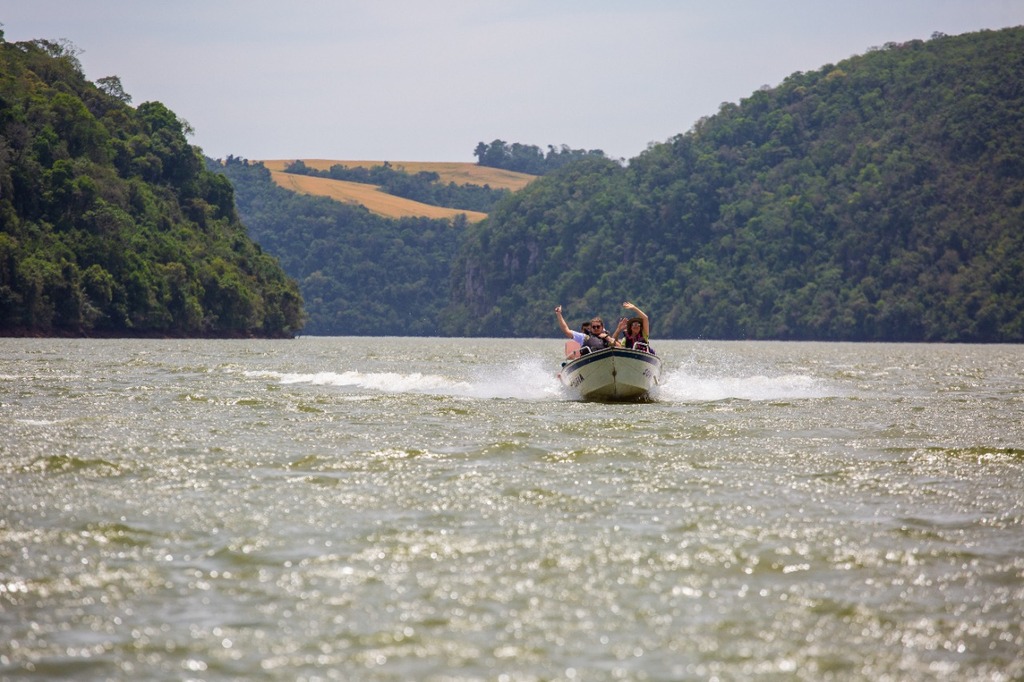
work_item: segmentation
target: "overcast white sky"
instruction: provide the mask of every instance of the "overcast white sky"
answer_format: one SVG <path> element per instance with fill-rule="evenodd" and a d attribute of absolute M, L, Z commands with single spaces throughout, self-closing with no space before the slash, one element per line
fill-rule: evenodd
<path fill-rule="evenodd" d="M 776 85 L 792 72 L 813 70 L 888 43 L 927 38 L 937 31 L 951 35 L 1024 24 L 1024 0 L 317 0 L 0 0 L 0 18 L 7 42 L 35 39 L 68 39 L 81 50 L 79 58 L 90 81 L 116 74 L 136 105 L 153 99 L 163 102 L 196 130 L 191 141 L 215 158 L 232 154 L 252 159 L 315 158 L 426 161 L 472 161 L 477 142 L 494 140 L 603 150 L 614 158 L 633 158 L 648 146 L 688 130 L 702 116 L 714 114 L 722 102 L 738 102 L 762 85 Z"/>

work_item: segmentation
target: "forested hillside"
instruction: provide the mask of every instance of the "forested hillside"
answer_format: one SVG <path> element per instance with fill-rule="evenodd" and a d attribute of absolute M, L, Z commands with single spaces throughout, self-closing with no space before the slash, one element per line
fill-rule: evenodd
<path fill-rule="evenodd" d="M 224 163 L 209 161 L 209 168 L 225 175 L 235 187 L 239 210 L 253 237 L 268 251 L 279 256 L 285 271 L 299 281 L 309 319 L 303 333 L 329 335 L 441 335 L 439 316 L 448 301 L 449 264 L 467 225 L 464 217 L 448 220 L 421 218 L 388 219 L 368 212 L 365 208 L 328 199 L 294 193 L 274 184 L 265 165 L 230 156 Z"/>
<path fill-rule="evenodd" d="M 760 90 L 622 165 L 586 150 L 550 150 L 554 169 L 509 196 L 487 196 L 488 220 L 385 219 L 358 206 L 293 193 L 274 185 L 264 165 L 233 157 L 204 169 L 201 152 L 187 143 L 188 124 L 157 101 L 133 107 L 116 76 L 88 83 L 69 43 L 0 43 L 0 334 L 292 335 L 304 325 L 303 295 L 310 315 L 305 334 L 547 336 L 554 333 L 551 309 L 561 303 L 574 322 L 593 314 L 617 316 L 622 300 L 631 300 L 650 314 L 655 338 L 689 338 L 1024 342 L 1024 28 L 889 45 Z M 496 141 L 477 152 L 522 152 L 537 158 L 540 149 Z"/>
<path fill-rule="evenodd" d="M 0 334 L 62 335 L 291 336 L 303 325 L 302 300 L 296 284 L 285 276 L 277 261 L 254 244 L 237 217 L 232 187 L 227 180 L 204 169 L 201 153 L 187 142 L 188 125 L 159 102 L 146 102 L 134 109 L 116 76 L 90 83 L 84 77 L 73 46 L 63 41 L 5 42 L 0 31 Z"/>
<path fill-rule="evenodd" d="M 646 150 L 625 168 L 603 158 L 581 160 L 540 179 L 499 205 L 486 222 L 471 226 L 453 269 L 452 303 L 445 315 L 448 334 L 487 335 L 497 328 L 523 335 L 553 334 L 552 308 L 559 302 L 577 320 L 592 314 L 617 315 L 621 301 L 632 300 L 651 315 L 654 336 L 681 338 L 1024 342 L 1024 28 L 893 44 L 815 71 L 793 74 L 777 87 L 763 89 L 695 124 L 690 131 Z"/>
<path fill-rule="evenodd" d="M 543 175 L 580 160 L 590 158 L 605 158 L 604 151 L 598 150 L 572 149 L 564 144 L 558 147 L 549 144 L 546 154 L 538 146 L 520 143 L 508 143 L 499 139 L 489 144 L 480 141 L 474 151 L 480 165 L 536 175 Z"/>

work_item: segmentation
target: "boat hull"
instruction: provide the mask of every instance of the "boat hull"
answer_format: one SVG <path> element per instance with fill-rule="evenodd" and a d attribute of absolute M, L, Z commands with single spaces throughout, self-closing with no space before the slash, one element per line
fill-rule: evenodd
<path fill-rule="evenodd" d="M 607 401 L 642 401 L 651 399 L 651 391 L 660 384 L 661 360 L 654 354 L 633 349 L 611 348 L 583 355 L 566 363 L 558 376 L 562 383 L 570 393 L 582 400 Z"/>

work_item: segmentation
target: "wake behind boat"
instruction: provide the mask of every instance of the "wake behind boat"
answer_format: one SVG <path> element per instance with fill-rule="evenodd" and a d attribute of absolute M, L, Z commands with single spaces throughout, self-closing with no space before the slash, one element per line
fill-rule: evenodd
<path fill-rule="evenodd" d="M 600 401 L 641 401 L 650 400 L 650 393 L 660 383 L 661 361 L 645 344 L 639 343 L 632 349 L 614 347 L 593 351 L 574 342 L 567 342 L 566 347 L 567 360 L 558 375 L 561 382 L 572 394 L 583 400 Z"/>

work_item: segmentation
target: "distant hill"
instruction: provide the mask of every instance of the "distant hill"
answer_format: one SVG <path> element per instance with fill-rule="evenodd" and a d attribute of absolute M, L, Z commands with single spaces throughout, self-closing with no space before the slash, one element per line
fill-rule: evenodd
<path fill-rule="evenodd" d="M 423 217 L 443 219 L 462 214 L 472 223 L 484 219 L 487 213 L 432 205 L 388 194 L 377 185 L 287 173 L 283 171 L 296 160 L 266 160 L 262 162 L 278 185 L 290 190 L 305 194 L 328 197 L 341 202 L 365 206 L 371 212 L 388 218 Z M 449 162 L 411 162 L 355 161 L 315 159 L 299 159 L 309 168 L 325 171 L 336 165 L 352 168 L 370 168 L 387 164 L 391 168 L 411 174 L 424 173 L 436 173 L 441 183 L 454 183 L 458 185 L 475 185 L 514 190 L 522 189 L 537 176 L 469 163 Z"/>
<path fill-rule="evenodd" d="M 624 166 L 602 159 L 583 160 L 540 178 L 502 203 L 485 222 L 470 226 L 453 265 L 451 303 L 444 315 L 448 335 L 488 335 L 496 328 L 525 336 L 553 334 L 552 307 L 562 303 L 570 318 L 619 314 L 621 302 L 629 299 L 650 314 L 654 337 L 682 338 L 996 342 L 1024 342 L 1024 28 L 890 44 L 839 63 L 792 75 L 776 87 L 763 89 L 699 122 L 688 132 L 651 147 Z"/>
<path fill-rule="evenodd" d="M 1024 342 L 1024 28 L 889 44 L 867 54 L 792 75 L 776 87 L 762 89 L 662 144 L 653 145 L 624 165 L 590 153 L 512 191 L 468 189 L 472 181 L 442 183 L 437 169 L 326 168 L 340 177 L 382 177 L 389 188 L 436 210 L 463 206 L 442 218 L 389 218 L 356 204 L 284 190 L 261 162 L 204 160 L 187 142 L 188 124 L 157 101 L 132 107 L 116 76 L 89 83 L 66 43 L 0 43 L 0 334 L 291 336 L 310 315 L 304 333 L 365 335 L 552 336 L 552 307 L 561 303 L 574 322 L 596 313 L 613 318 L 628 299 L 650 314 L 654 338 L 780 339 L 878 341 Z M 468 214 L 482 200 L 490 217 L 473 223 Z M 460 163 L 459 173 L 495 172 L 492 168 Z M 308 168 L 300 181 L 324 179 L 324 169 Z"/>
<path fill-rule="evenodd" d="M 443 334 L 440 316 L 448 301 L 448 281 L 451 261 L 469 223 L 463 215 L 443 219 L 416 216 L 391 219 L 370 211 L 366 206 L 287 190 L 276 183 L 265 164 L 229 156 L 225 161 L 206 160 L 210 169 L 227 177 L 235 188 L 238 210 L 253 237 L 268 251 L 278 256 L 286 272 L 299 282 L 309 318 L 303 333 L 325 335 L 389 335 L 422 336 Z M 322 178 L 288 174 L 288 179 L 317 180 Z"/>
<path fill-rule="evenodd" d="M 237 215 L 232 187 L 225 179 L 206 170 L 200 152 L 187 143 L 188 124 L 158 101 L 132 106 L 117 77 L 106 77 L 94 83 L 85 80 L 73 46 L 64 41 L 5 42 L 0 30 L 0 335 L 202 336 L 223 337 L 255 336 L 286 337 L 301 329 L 305 317 L 297 284 L 286 276 L 277 261 L 252 241 Z"/>
<path fill-rule="evenodd" d="M 287 272 L 298 279 L 311 312 L 310 334 L 431 334 L 455 336 L 547 336 L 553 333 L 550 309 L 562 303 L 571 318 L 618 315 L 622 300 L 633 300 L 651 316 L 655 338 L 785 339 L 875 341 L 1022 342 L 1024 331 L 1024 28 L 890 44 L 849 60 L 792 75 L 777 87 L 766 87 L 696 123 L 690 131 L 650 147 L 624 166 L 595 154 L 572 161 L 498 201 L 487 220 L 407 218 L 389 220 L 364 208 L 280 191 L 263 164 L 229 163 L 225 169 L 238 189 L 238 209 L 263 247 L 280 256 Z M 307 160 L 323 170 L 336 162 Z"/>

